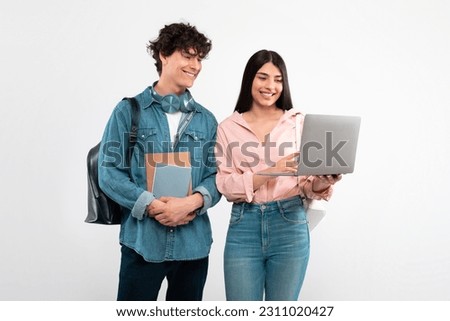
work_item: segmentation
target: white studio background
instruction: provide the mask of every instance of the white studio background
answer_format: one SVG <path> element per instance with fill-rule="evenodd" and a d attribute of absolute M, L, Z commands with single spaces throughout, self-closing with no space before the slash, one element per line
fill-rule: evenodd
<path fill-rule="evenodd" d="M 361 115 L 362 123 L 355 174 L 345 176 L 336 188 L 325 219 L 311 234 L 312 247 L 310 263 L 300 300 L 450 300 L 450 211 L 447 203 L 450 178 L 448 165 L 450 129 L 445 125 L 450 118 L 450 3 L 444 0 L 318 1 L 289 0 L 213 1 L 120 1 L 116 0 L 36 1 L 17 0 L 0 2 L 0 83 L 1 91 L 0 144 L 1 148 L 0 300 L 115 300 L 120 256 L 117 228 L 85 224 L 87 187 L 85 162 L 88 149 L 98 142 L 113 107 L 122 97 L 137 94 L 158 78 L 152 61 L 144 47 L 149 39 L 154 39 L 162 26 L 172 22 L 189 21 L 213 40 L 213 48 L 192 91 L 197 101 L 210 108 L 219 121 L 231 114 L 236 100 L 245 63 L 255 51 L 265 48 L 279 52 L 286 61 L 294 104 L 305 112 Z M 224 199 L 210 211 L 214 236 L 204 300 L 224 300 L 222 256 L 230 206 Z"/>

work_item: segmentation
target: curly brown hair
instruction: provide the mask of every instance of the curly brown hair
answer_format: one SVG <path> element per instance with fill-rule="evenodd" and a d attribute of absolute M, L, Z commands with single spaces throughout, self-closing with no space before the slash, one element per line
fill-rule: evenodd
<path fill-rule="evenodd" d="M 207 38 L 204 34 L 199 32 L 196 28 L 188 23 L 175 23 L 168 25 L 166 25 L 160 30 L 158 38 L 153 41 L 149 41 L 147 48 L 148 53 L 156 60 L 155 64 L 158 74 L 161 75 L 162 69 L 162 63 L 160 57 L 159 58 L 160 53 L 164 56 L 169 56 L 177 50 L 187 51 L 188 53 L 189 49 L 194 49 L 197 55 L 202 59 L 206 57 L 212 48 L 211 40 Z"/>

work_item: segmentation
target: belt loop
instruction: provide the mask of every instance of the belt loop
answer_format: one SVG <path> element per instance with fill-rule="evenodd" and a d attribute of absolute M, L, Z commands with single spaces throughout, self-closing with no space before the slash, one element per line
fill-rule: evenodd
<path fill-rule="evenodd" d="M 241 205 L 241 207 L 240 212 L 241 218 L 243 214 L 245 209 L 245 205 L 248 204 L 246 202 L 242 202 Z"/>
<path fill-rule="evenodd" d="M 282 212 L 282 204 L 280 200 L 277 201 L 278 210 L 281 212 Z"/>

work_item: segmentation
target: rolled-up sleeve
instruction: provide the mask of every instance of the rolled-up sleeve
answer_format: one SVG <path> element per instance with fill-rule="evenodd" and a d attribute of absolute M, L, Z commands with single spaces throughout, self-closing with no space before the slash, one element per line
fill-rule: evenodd
<path fill-rule="evenodd" d="M 322 200 L 322 199 L 328 201 L 331 197 L 333 193 L 333 186 L 331 185 L 327 188 L 319 193 L 313 191 L 313 186 L 314 180 L 319 179 L 313 176 L 309 176 L 303 182 L 300 187 L 302 192 L 305 197 L 309 199 Z"/>
<path fill-rule="evenodd" d="M 151 193 L 147 191 L 144 191 L 139 197 L 136 202 L 131 211 L 131 215 L 136 218 L 136 219 L 141 220 L 144 218 L 147 211 L 147 207 L 155 198 L 155 196 Z"/>

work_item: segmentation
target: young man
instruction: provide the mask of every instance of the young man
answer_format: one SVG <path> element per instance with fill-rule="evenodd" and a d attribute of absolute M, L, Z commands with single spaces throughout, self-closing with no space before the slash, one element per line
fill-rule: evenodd
<path fill-rule="evenodd" d="M 166 300 L 201 300 L 208 269 L 208 257 L 212 241 L 211 230 L 207 209 L 215 205 L 221 198 L 215 184 L 216 169 L 213 148 L 216 138 L 217 122 L 213 114 L 194 100 L 188 90 L 194 83 L 202 68 L 202 61 L 211 49 L 211 41 L 190 24 L 174 23 L 162 28 L 157 39 L 148 43 L 147 50 L 155 60 L 159 79 L 135 97 L 140 107 L 140 118 L 137 141 L 130 167 L 116 159 L 117 151 L 128 151 L 128 135 L 131 125 L 131 107 L 127 101 L 121 101 L 114 110 L 104 132 L 99 158 L 99 183 L 103 191 L 124 208 L 120 231 L 121 261 L 119 280 L 118 300 L 156 300 L 163 280 L 167 277 L 168 285 Z M 146 177 L 145 154 L 178 152 L 189 151 L 191 168 L 191 195 L 179 198 L 164 196 L 158 198 L 147 189 Z M 176 188 L 179 182 L 173 180 L 165 182 Z"/>

